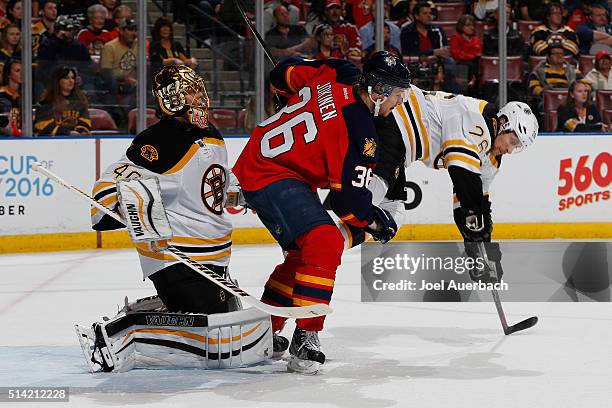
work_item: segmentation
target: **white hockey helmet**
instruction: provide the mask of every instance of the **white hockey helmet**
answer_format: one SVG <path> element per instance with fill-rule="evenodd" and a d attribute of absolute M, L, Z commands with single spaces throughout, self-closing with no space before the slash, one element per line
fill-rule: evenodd
<path fill-rule="evenodd" d="M 522 102 L 512 101 L 503 106 L 497 114 L 498 119 L 504 116 L 507 122 L 500 126 L 498 133 L 509 131 L 514 131 L 521 143 L 520 147 L 514 149 L 513 153 L 518 153 L 533 144 L 538 133 L 539 125 L 536 117 L 533 113 L 531 109 L 527 104 Z"/>

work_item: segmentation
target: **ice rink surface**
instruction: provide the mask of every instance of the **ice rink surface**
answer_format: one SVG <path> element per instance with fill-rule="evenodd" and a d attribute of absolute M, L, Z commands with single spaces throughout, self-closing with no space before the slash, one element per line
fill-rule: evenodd
<path fill-rule="evenodd" d="M 78 407 L 148 406 L 153 407 L 362 407 L 517 408 L 608 407 L 612 405 L 612 306 L 608 303 L 508 303 L 504 305 L 510 324 L 537 314 L 541 321 L 532 329 L 506 337 L 502 332 L 493 303 L 360 303 L 360 258 L 358 249 L 346 253 L 337 277 L 332 306 L 335 311 L 328 319 L 321 337 L 323 350 L 329 358 L 320 374 L 310 377 L 287 373 L 284 360 L 245 369 L 221 370 L 135 370 L 125 373 L 89 374 L 73 329 L 75 323 L 88 325 L 106 315 L 113 317 L 126 294 L 131 300 L 155 294 L 150 281 L 143 282 L 136 253 L 132 249 L 0 256 L 0 386 L 70 386 L 70 403 L 0 403 L 0 408 L 7 406 Z M 234 246 L 231 268 L 241 287 L 255 295 L 260 295 L 267 276 L 282 257 L 277 246 Z M 288 324 L 283 334 L 291 336 L 294 324 Z"/>

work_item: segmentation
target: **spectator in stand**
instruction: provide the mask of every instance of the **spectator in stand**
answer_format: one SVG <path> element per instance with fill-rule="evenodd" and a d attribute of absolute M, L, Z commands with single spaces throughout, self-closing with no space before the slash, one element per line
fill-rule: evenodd
<path fill-rule="evenodd" d="M 358 30 L 362 44 L 362 48 L 364 49 L 364 55 L 369 55 L 371 49 L 375 44 L 375 20 L 372 19 Z M 388 31 L 389 29 L 390 36 L 389 47 L 389 51 L 395 54 L 394 50 L 400 51 L 401 47 L 401 31 L 398 26 L 389 20 L 385 18 L 385 26 Z M 377 10 L 376 9 L 376 3 L 373 1 L 371 8 L 371 14 L 372 18 L 375 18 Z"/>
<path fill-rule="evenodd" d="M 11 60 L 4 65 L 2 73 L 2 83 L 0 89 L 0 108 L 4 114 L 8 115 L 8 124 L 6 128 L 2 129 L 3 134 L 11 136 L 21 136 L 21 88 L 22 78 L 21 71 L 22 65 L 20 60 Z"/>
<path fill-rule="evenodd" d="M 345 14 L 347 22 L 354 24 L 359 31 L 365 25 L 373 21 L 374 17 L 374 9 L 376 0 L 345 0 Z M 364 44 L 363 48 L 367 48 Z"/>
<path fill-rule="evenodd" d="M 89 25 L 83 29 L 78 33 L 77 38 L 81 43 L 87 47 L 89 54 L 93 57 L 99 58 L 103 46 L 112 39 L 111 33 L 103 28 L 108 14 L 108 12 L 106 8 L 100 4 L 94 4 L 87 9 L 87 13 Z"/>
<path fill-rule="evenodd" d="M 440 28 L 431 24 L 432 20 L 432 13 L 431 4 L 424 2 L 416 4 L 414 11 L 415 21 L 403 27 L 401 31 L 401 46 L 403 55 L 414 56 L 424 56 L 429 57 L 428 62 L 433 62 L 436 58 L 445 59 L 450 58 L 450 51 L 447 45 L 447 39 L 444 31 Z"/>
<path fill-rule="evenodd" d="M 576 69 L 573 65 L 568 63 L 564 58 L 563 46 L 558 42 L 551 44 L 548 48 L 548 55 L 545 61 L 540 62 L 529 76 L 529 88 L 532 95 L 540 97 L 544 90 L 555 89 L 566 89 L 570 83 L 582 77 L 580 71 Z"/>
<path fill-rule="evenodd" d="M 22 0 L 10 0 L 7 5 L 6 15 L 5 19 L 0 22 L 0 30 L 4 30 L 5 27 L 10 24 L 15 24 L 21 27 L 22 13 Z"/>
<path fill-rule="evenodd" d="M 402 57 L 400 50 L 392 45 L 391 26 L 392 23 L 388 22 L 385 22 L 384 31 L 384 50 L 389 52 L 399 58 L 403 58 Z M 365 50 L 364 49 L 363 56 L 363 62 L 370 58 L 370 56 L 376 52 L 376 48 L 375 44 L 373 44 Z"/>
<path fill-rule="evenodd" d="M 498 0 L 471 0 L 467 2 L 466 8 L 470 14 L 480 21 L 488 21 L 497 13 L 498 7 Z"/>
<path fill-rule="evenodd" d="M 32 26 L 32 47 L 33 55 L 35 58 L 43 38 L 49 35 L 53 34 L 55 22 L 57 19 L 58 14 L 57 9 L 57 0 L 47 0 L 42 3 L 41 13 L 42 13 L 41 19 Z"/>
<path fill-rule="evenodd" d="M 87 97 L 80 91 L 77 80 L 78 75 L 75 69 L 66 65 L 55 70 L 43 94 L 40 102 L 36 110 L 36 116 L 34 126 L 34 134 L 40 136 L 52 136 L 78 134 L 87 135 L 91 133 L 92 124 L 89 115 Z"/>
<path fill-rule="evenodd" d="M 610 73 L 611 63 L 611 59 L 610 52 L 603 50 L 599 50 L 595 56 L 595 67 L 585 76 L 584 81 L 588 83 L 593 91 L 604 90 L 612 90 L 612 74 Z"/>
<path fill-rule="evenodd" d="M 582 0 L 574 7 L 569 6 L 567 0 L 564 4 L 566 8 L 569 15 L 566 22 L 567 26 L 576 31 L 578 27 L 584 23 L 588 22 L 587 16 L 590 14 L 591 0 Z"/>
<path fill-rule="evenodd" d="M 0 0 L 0 19 L 4 18 L 6 17 L 7 1 L 8 0 Z"/>
<path fill-rule="evenodd" d="M 20 27 L 10 23 L 0 34 L 0 44 L 2 48 L 0 50 L 0 71 L 6 63 L 12 59 L 21 59 L 21 48 L 20 44 L 21 38 L 21 34 Z"/>
<path fill-rule="evenodd" d="M 180 42 L 174 41 L 173 32 L 173 24 L 171 20 L 162 16 L 156 21 L 152 31 L 151 55 L 150 60 L 155 72 L 163 65 L 186 65 L 192 68 L 197 67 L 197 62 L 195 58 L 189 56 Z"/>
<path fill-rule="evenodd" d="M 116 39 L 119 35 L 119 30 L 118 25 L 122 20 L 131 19 L 133 18 L 133 13 L 130 7 L 126 5 L 120 5 L 113 11 L 112 15 L 112 19 L 113 23 L 109 23 L 108 16 L 105 25 L 106 28 L 109 24 L 115 28 L 108 30 L 110 33 L 111 39 Z"/>
<path fill-rule="evenodd" d="M 86 47 L 74 37 L 79 28 L 74 20 L 65 16 L 60 16 L 56 21 L 53 34 L 44 38 L 38 52 L 38 73 L 37 80 L 47 83 L 49 74 L 52 73 L 56 65 L 69 63 L 75 66 L 81 74 L 84 83 L 92 85 L 90 82 L 92 78 L 93 70 L 93 63 Z"/>
<path fill-rule="evenodd" d="M 290 17 L 288 9 L 283 5 L 279 5 L 274 10 L 275 27 L 265 33 L 266 42 L 270 48 L 270 52 L 276 57 L 280 58 L 304 54 L 305 50 L 312 49 L 312 43 L 309 36 L 303 27 L 290 24 Z"/>
<path fill-rule="evenodd" d="M 546 55 L 549 45 L 554 42 L 561 43 L 566 55 L 571 55 L 576 59 L 579 52 L 578 43 L 578 39 L 575 31 L 563 24 L 563 7 L 559 4 L 551 4 L 548 9 L 546 20 L 546 24 L 538 26 L 533 30 L 530 39 L 531 50 L 533 55 Z"/>
<path fill-rule="evenodd" d="M 334 36 L 332 40 L 333 48 L 340 48 L 344 57 L 354 63 L 360 64 L 362 48 L 360 36 L 356 26 L 345 21 L 342 16 L 342 5 L 341 0 L 326 0 L 325 13 L 325 22 L 331 26 Z"/>
<path fill-rule="evenodd" d="M 114 18 L 114 12 L 117 8 L 119 3 L 117 0 L 99 0 L 99 2 L 102 6 L 106 8 L 107 12 L 107 17 L 105 22 L 104 29 L 110 32 L 117 27 L 117 23 L 115 19 L 110 17 L 113 16 Z"/>
<path fill-rule="evenodd" d="M 525 40 L 521 32 L 512 27 L 512 16 L 510 4 L 506 4 L 506 19 L 507 23 L 506 32 L 507 56 L 521 56 L 525 54 Z M 499 35 L 498 26 L 498 13 L 496 12 L 492 18 L 491 22 L 491 28 L 484 32 L 483 49 L 483 55 L 490 56 L 498 56 Z"/>
<path fill-rule="evenodd" d="M 588 18 L 589 21 L 578 27 L 577 33 L 580 43 L 580 53 L 593 55 L 600 50 L 606 50 L 612 53 L 612 24 L 610 23 L 607 9 L 603 6 L 599 4 L 593 4 L 591 7 L 591 12 Z"/>
<path fill-rule="evenodd" d="M 391 2 L 390 19 L 396 22 L 396 25 L 401 28 L 405 24 L 409 23 L 413 21 L 413 11 L 414 7 L 418 2 L 418 0 L 392 0 Z"/>
<path fill-rule="evenodd" d="M 288 13 L 288 17 L 289 25 L 293 26 L 298 24 L 300 17 L 300 11 L 298 7 L 292 4 L 291 0 L 274 0 L 269 2 L 264 5 L 264 32 L 268 32 L 270 30 L 274 28 L 277 23 L 276 20 L 275 13 L 278 6 L 283 6 L 287 9 Z"/>
<path fill-rule="evenodd" d="M 521 20 L 534 21 L 544 21 L 548 13 L 548 9 L 550 5 L 555 4 L 560 4 L 560 0 L 540 0 L 536 1 L 532 0 L 518 0 L 518 6 Z"/>
<path fill-rule="evenodd" d="M 119 37 L 105 44 L 102 49 L 100 63 L 101 73 L 106 82 L 106 87 L 111 93 L 111 98 L 116 101 L 118 99 L 121 104 L 126 105 L 133 105 L 135 101 L 136 83 L 137 85 L 136 73 L 137 39 L 138 31 L 136 22 L 132 19 L 125 19 L 119 22 Z"/>
<path fill-rule="evenodd" d="M 458 21 L 456 27 L 456 31 L 450 39 L 450 49 L 451 55 L 457 64 L 468 66 L 468 77 L 469 81 L 473 81 L 478 76 L 479 70 L 479 62 L 482 55 L 482 44 L 480 40 L 476 35 L 476 20 L 473 16 L 465 14 L 461 16 Z"/>
<path fill-rule="evenodd" d="M 566 101 L 563 105 L 559 106 L 558 113 L 557 131 L 564 132 L 605 132 L 609 130 L 609 124 L 602 123 L 601 115 L 593 104 L 591 103 L 590 92 L 588 85 L 580 81 L 573 81 L 570 85 L 568 91 Z"/>
<path fill-rule="evenodd" d="M 333 39 L 333 29 L 327 24 L 319 24 L 314 31 L 313 36 L 317 43 L 316 49 L 314 53 L 314 59 L 321 60 L 319 59 L 338 58 L 345 58 L 345 56 L 340 48 L 334 48 Z"/>

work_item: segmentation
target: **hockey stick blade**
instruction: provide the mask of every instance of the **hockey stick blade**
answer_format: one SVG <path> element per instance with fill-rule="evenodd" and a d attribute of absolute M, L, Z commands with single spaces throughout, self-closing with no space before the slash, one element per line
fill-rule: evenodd
<path fill-rule="evenodd" d="M 257 299 L 241 289 L 232 282 L 219 275 L 192 259 L 181 251 L 169 244 L 167 249 L 176 259 L 190 268 L 202 276 L 216 284 L 223 289 L 248 303 L 252 306 L 269 314 L 281 317 L 292 318 L 311 318 L 331 314 L 332 310 L 328 305 L 322 304 L 315 304 L 306 306 L 294 307 L 279 307 L 266 304 Z M 102 211 L 119 222 L 126 224 L 121 216 L 107 207 L 101 204 L 88 194 L 70 184 L 49 170 L 43 167 L 37 162 L 32 164 L 31 168 L 36 171 L 46 176 L 79 196 L 90 204 Z"/>
<path fill-rule="evenodd" d="M 510 326 L 504 331 L 506 335 L 510 335 L 510 334 L 530 328 L 536 325 L 538 321 L 538 317 L 534 316 L 520 322 L 515 324 L 515 325 Z"/>

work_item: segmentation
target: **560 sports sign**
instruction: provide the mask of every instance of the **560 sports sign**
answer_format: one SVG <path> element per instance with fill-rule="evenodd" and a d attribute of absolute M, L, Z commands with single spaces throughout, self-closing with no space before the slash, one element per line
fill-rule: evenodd
<path fill-rule="evenodd" d="M 575 164 L 572 158 L 567 158 L 560 161 L 558 195 L 564 197 L 559 200 L 558 211 L 563 211 L 574 207 L 578 207 L 599 202 L 610 199 L 611 195 L 609 187 L 612 180 L 612 154 L 605 152 L 597 154 L 591 161 L 591 156 L 587 155 L 580 156 Z"/>

